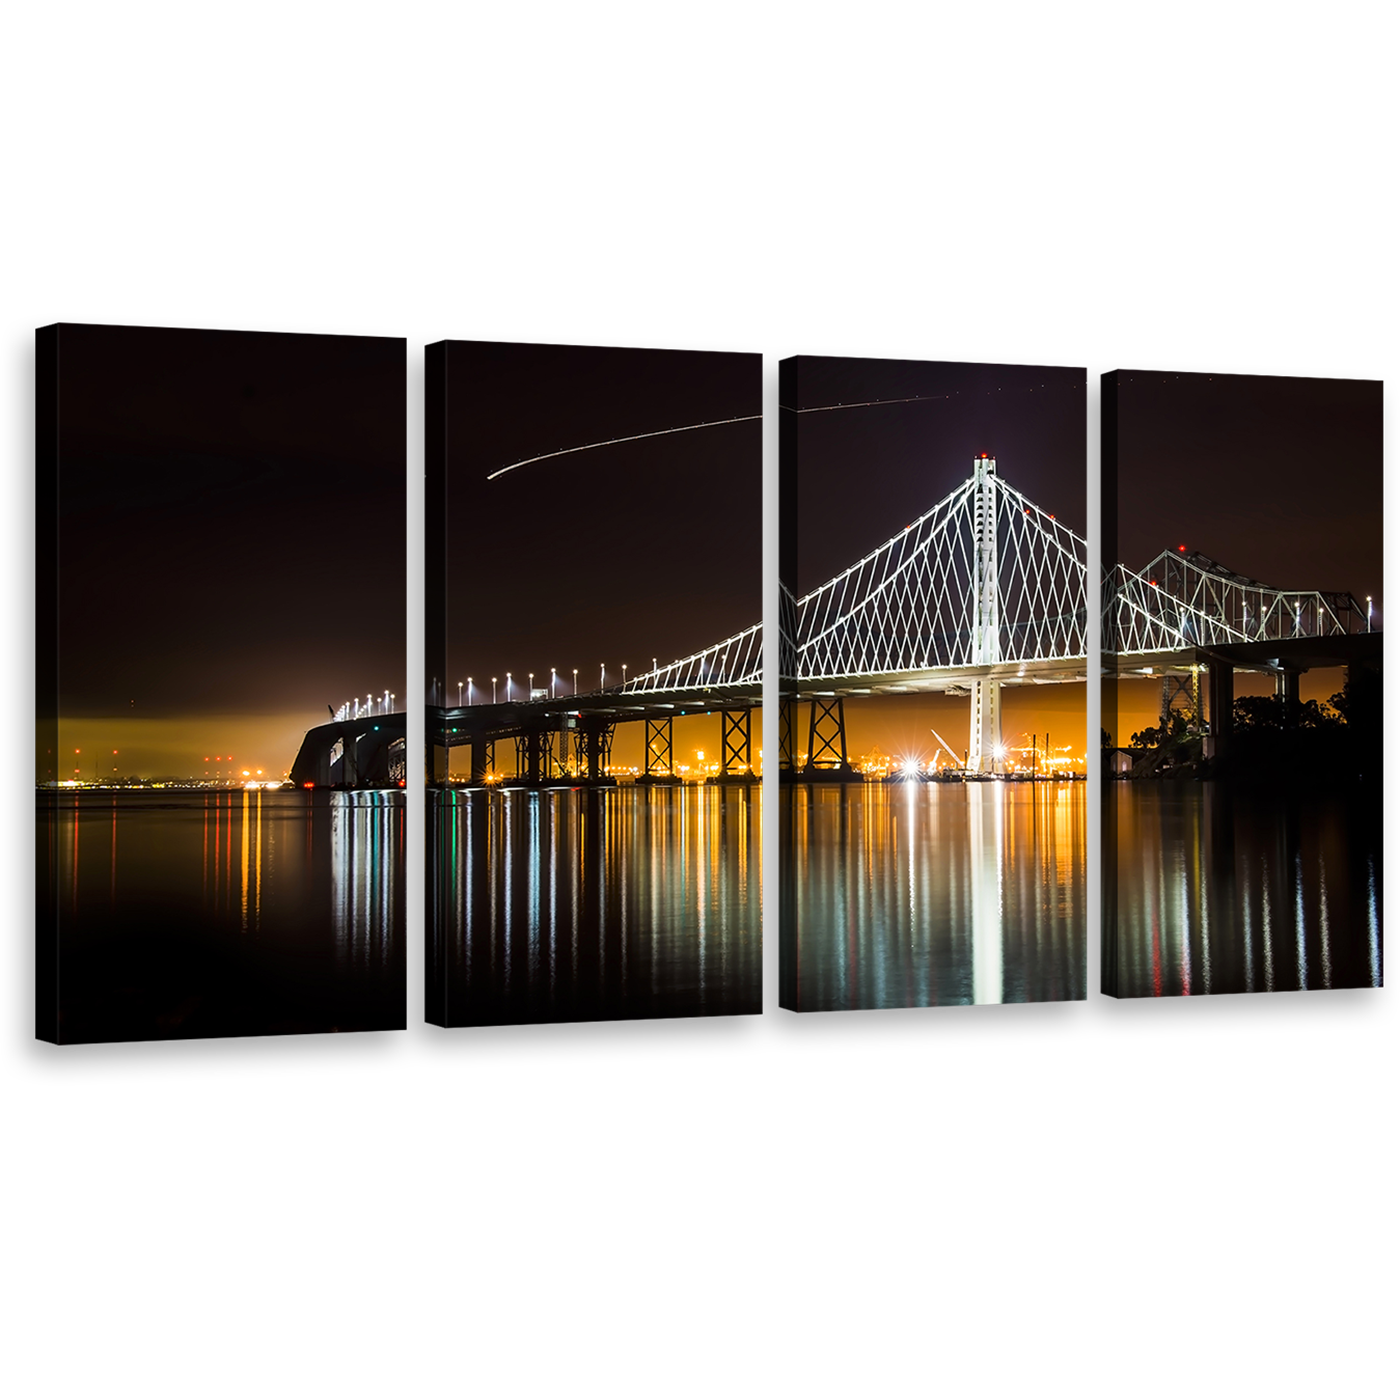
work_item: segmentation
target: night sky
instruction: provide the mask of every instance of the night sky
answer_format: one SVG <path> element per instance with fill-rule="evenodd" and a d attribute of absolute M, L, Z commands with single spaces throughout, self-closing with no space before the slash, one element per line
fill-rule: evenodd
<path fill-rule="evenodd" d="M 1382 626 L 1382 383 L 1363 381 L 1117 370 L 1119 392 L 1117 550 L 1119 561 L 1139 570 L 1166 549 L 1186 544 L 1240 573 L 1277 588 L 1352 592 L 1363 610 L 1367 593 L 1373 597 L 1375 626 Z M 1157 722 L 1161 699 L 1160 681 L 1122 681 L 1117 688 L 1117 717 L 1105 710 L 1104 724 L 1119 742 Z M 1325 701 L 1343 685 L 1344 672 L 1321 668 L 1301 676 L 1300 698 Z M 1270 675 L 1236 672 L 1235 695 L 1273 693 Z M 1105 560 L 1115 545 L 1105 539 Z"/>
<path fill-rule="evenodd" d="M 798 359 L 796 402 L 785 401 L 782 411 L 911 398 L 923 401 L 799 413 L 795 500 L 784 499 L 785 523 L 796 530 L 796 578 L 788 581 L 801 594 L 812 590 L 893 536 L 971 476 L 973 458 L 984 452 L 997 458 L 999 476 L 1081 535 L 1086 533 L 1086 371 L 1076 368 L 808 357 Z M 885 753 L 928 760 L 936 752 L 931 725 L 960 753 L 968 741 L 969 699 L 933 695 L 847 701 L 848 738 L 854 757 L 878 748 Z M 1008 745 L 1029 742 L 1029 733 L 1052 731 L 1055 744 L 1070 743 L 1076 759 L 1084 753 L 1084 685 L 1003 688 L 1003 734 Z"/>
<path fill-rule="evenodd" d="M 507 669 L 521 688 L 533 670 L 536 686 L 548 685 L 551 666 L 572 686 L 572 668 L 579 668 L 579 690 L 597 688 L 600 663 L 607 663 L 607 684 L 618 684 L 624 662 L 630 677 L 703 648 L 761 620 L 761 420 L 607 446 L 532 463 L 488 482 L 488 474 L 530 457 L 604 440 L 761 413 L 761 356 L 723 353 L 451 342 L 447 356 L 448 698 L 456 704 L 457 683 L 473 677 L 478 701 L 490 698 L 490 676 L 499 676 L 502 700 Z"/>
<path fill-rule="evenodd" d="M 60 613 L 60 712 L 69 735 L 119 747 L 121 773 L 165 771 L 184 777 L 209 746 L 243 747 L 245 759 L 278 771 L 290 765 L 301 730 L 329 717 L 325 707 L 371 691 L 405 693 L 405 342 L 399 339 L 66 325 L 59 331 Z"/>

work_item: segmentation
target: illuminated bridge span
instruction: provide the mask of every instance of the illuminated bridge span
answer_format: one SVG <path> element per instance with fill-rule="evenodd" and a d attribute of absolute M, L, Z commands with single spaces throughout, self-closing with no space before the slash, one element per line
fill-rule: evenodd
<path fill-rule="evenodd" d="M 1235 670 L 1272 673 L 1286 719 L 1299 700 L 1299 674 L 1315 667 L 1379 666 L 1381 658 L 1381 632 L 1372 631 L 1369 605 L 1364 611 L 1350 593 L 1278 589 L 1236 573 L 1207 555 L 1181 548 L 1165 551 L 1138 572 L 1116 563 L 1104 580 L 1102 640 L 1106 663 L 1120 676 L 1162 676 L 1162 719 L 1165 724 L 1173 709 L 1183 706 L 1197 718 L 1208 717 L 1213 753 L 1222 756 L 1229 746 Z M 1200 680 L 1203 673 L 1208 679 L 1208 708 L 1201 707 Z"/>
<path fill-rule="evenodd" d="M 406 713 L 387 708 L 392 702 L 386 691 L 382 707 L 378 698 L 365 702 L 359 714 L 354 703 L 332 712 L 333 720 L 308 730 L 288 776 L 291 782 L 302 787 L 375 788 L 402 786 L 406 779 Z"/>
<path fill-rule="evenodd" d="M 843 699 L 852 696 L 943 692 L 970 696 L 971 718 L 967 767 L 974 772 L 996 772 L 1003 757 L 999 696 L 1003 685 L 1034 685 L 1086 680 L 1087 545 L 1085 540 L 999 477 L 994 457 L 975 457 L 971 476 L 925 514 L 839 575 L 803 596 L 782 595 L 782 765 L 807 777 L 853 777 L 846 749 Z M 805 759 L 798 754 L 797 712 L 808 705 Z"/>
<path fill-rule="evenodd" d="M 529 699 L 431 709 L 428 718 L 434 734 L 434 781 L 446 780 L 451 750 L 465 746 L 470 748 L 470 781 L 481 784 L 499 772 L 497 743 L 513 742 L 515 781 L 533 786 L 561 783 L 608 784 L 613 738 L 618 724 L 637 721 L 647 726 L 642 783 L 674 783 L 680 778 L 673 747 L 673 720 L 695 714 L 720 716 L 719 783 L 754 781 L 752 712 L 760 706 L 762 682 L 762 624 L 757 624 L 703 650 L 630 679 L 623 684 L 577 695 L 553 696 L 542 688 L 531 692 Z"/>

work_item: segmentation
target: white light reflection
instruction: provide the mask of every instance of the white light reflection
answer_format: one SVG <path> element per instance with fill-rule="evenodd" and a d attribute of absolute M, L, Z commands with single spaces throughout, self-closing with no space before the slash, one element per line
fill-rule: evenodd
<path fill-rule="evenodd" d="M 1295 857 L 1293 869 L 1295 884 L 1295 913 L 1296 925 L 1295 929 L 1298 969 L 1298 987 L 1305 990 L 1308 986 L 1308 972 L 1303 891 L 1303 878 L 1301 854 Z"/>
<path fill-rule="evenodd" d="M 528 983 L 537 986 L 541 963 L 541 830 L 541 811 L 545 795 L 532 790 L 527 796 L 527 829 L 528 851 L 526 875 L 528 892 L 527 911 Z"/>
<path fill-rule="evenodd" d="M 1332 971 L 1325 863 L 1319 850 L 1318 859 L 1319 913 L 1323 985 L 1325 989 L 1332 986 Z"/>
<path fill-rule="evenodd" d="M 1273 956 L 1269 866 L 1266 858 L 1262 863 L 1262 921 L 1264 956 L 1265 991 L 1273 991 L 1275 987 Z"/>
<path fill-rule="evenodd" d="M 1243 948 L 1245 971 L 1245 984 L 1248 991 L 1255 991 L 1254 951 L 1250 901 L 1246 890 L 1242 903 Z"/>
<path fill-rule="evenodd" d="M 1004 784 L 998 782 L 968 784 L 971 892 L 973 944 L 973 1001 L 978 1004 L 1000 1003 L 1004 1000 L 1002 852 Z"/>
<path fill-rule="evenodd" d="M 1367 864 L 1368 878 L 1367 903 L 1368 936 L 1371 985 L 1378 988 L 1382 985 L 1381 970 L 1380 937 L 1377 906 L 1375 869 L 1373 857 L 1368 856 Z"/>

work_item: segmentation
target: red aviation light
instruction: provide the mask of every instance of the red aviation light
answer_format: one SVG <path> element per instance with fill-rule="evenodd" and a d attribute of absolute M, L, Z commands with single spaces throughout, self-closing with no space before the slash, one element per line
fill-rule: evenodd
<path fill-rule="evenodd" d="M 1150 581 L 1150 586 L 1155 588 L 1159 585 L 1155 579 Z"/>
<path fill-rule="evenodd" d="M 304 789 L 310 790 L 314 789 L 315 785 L 314 782 L 305 782 L 303 785 Z"/>
<path fill-rule="evenodd" d="M 1186 552 L 1186 545 L 1181 543 L 1178 547 L 1179 552 Z"/>

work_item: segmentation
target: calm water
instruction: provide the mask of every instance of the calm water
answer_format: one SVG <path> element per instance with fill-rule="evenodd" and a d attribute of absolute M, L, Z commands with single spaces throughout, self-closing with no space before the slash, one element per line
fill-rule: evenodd
<path fill-rule="evenodd" d="M 61 1038 L 74 1041 L 402 1028 L 405 1024 L 404 922 L 402 892 L 404 801 L 402 792 L 160 792 L 41 795 L 38 806 L 39 918 L 44 918 L 44 875 L 56 871 Z"/>
<path fill-rule="evenodd" d="M 782 790 L 782 897 L 781 1002 L 799 1011 L 1076 999 L 1085 997 L 1086 784 L 912 783 L 797 785 Z"/>
<path fill-rule="evenodd" d="M 761 1011 L 761 798 L 758 788 L 678 787 L 444 792 L 427 796 L 429 849 L 434 865 L 429 881 L 431 1015 L 451 1025 L 755 1013 Z"/>
<path fill-rule="evenodd" d="M 1104 831 L 1116 833 L 1116 851 L 1110 848 L 1105 903 L 1104 990 L 1131 997 L 1382 985 L 1380 814 L 1353 799 L 1328 794 L 1272 795 L 1232 790 L 1225 783 L 1141 782 L 1106 783 Z"/>

